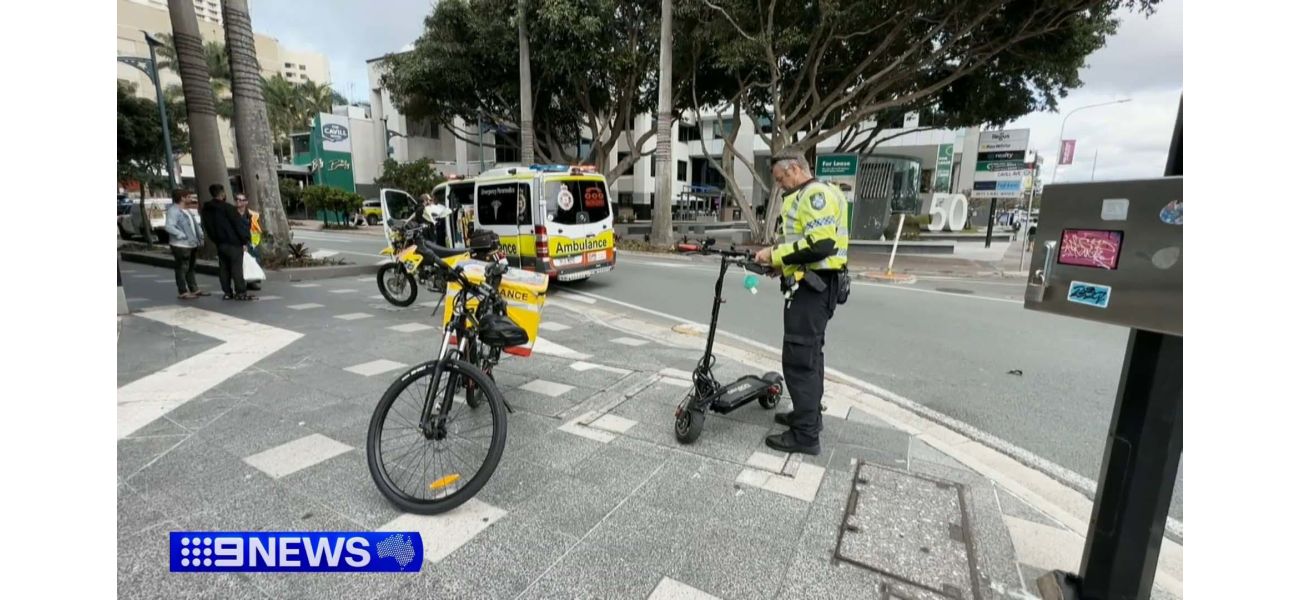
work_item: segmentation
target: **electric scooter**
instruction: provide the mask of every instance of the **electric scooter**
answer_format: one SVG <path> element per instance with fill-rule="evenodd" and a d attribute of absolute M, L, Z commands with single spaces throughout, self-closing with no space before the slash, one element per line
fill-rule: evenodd
<path fill-rule="evenodd" d="M 773 409 L 779 403 L 783 389 L 783 377 L 777 372 L 768 372 L 761 376 L 746 375 L 724 386 L 711 374 L 714 363 L 713 348 L 722 298 L 722 287 L 729 265 L 736 265 L 752 272 L 765 275 L 769 272 L 769 268 L 754 261 L 749 252 L 713 248 L 714 240 L 709 238 L 701 245 L 678 243 L 678 251 L 707 255 L 714 254 L 721 255 L 720 271 L 715 288 L 715 294 L 705 351 L 692 375 L 693 387 L 676 410 L 675 434 L 678 441 L 687 444 L 694 442 L 701 434 L 706 413 L 710 411 L 724 415 L 755 400 L 765 409 Z"/>

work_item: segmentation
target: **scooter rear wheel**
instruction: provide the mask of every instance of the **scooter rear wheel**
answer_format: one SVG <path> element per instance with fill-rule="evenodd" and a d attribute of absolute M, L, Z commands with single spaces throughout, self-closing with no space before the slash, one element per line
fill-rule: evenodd
<path fill-rule="evenodd" d="M 682 443 L 687 444 L 693 443 L 701 435 L 705 416 L 704 412 L 684 407 L 680 409 L 675 425 L 675 432 L 677 440 Z"/>

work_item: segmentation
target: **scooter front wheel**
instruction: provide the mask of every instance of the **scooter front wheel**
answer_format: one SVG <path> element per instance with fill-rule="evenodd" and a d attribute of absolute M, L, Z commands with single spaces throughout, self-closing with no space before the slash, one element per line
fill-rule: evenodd
<path fill-rule="evenodd" d="M 705 416 L 704 412 L 685 407 L 680 408 L 676 419 L 675 428 L 676 439 L 680 442 L 686 444 L 692 443 L 701 436 Z"/>

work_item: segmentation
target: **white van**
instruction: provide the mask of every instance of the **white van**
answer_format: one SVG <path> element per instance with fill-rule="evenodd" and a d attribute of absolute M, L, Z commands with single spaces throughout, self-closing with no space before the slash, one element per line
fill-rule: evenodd
<path fill-rule="evenodd" d="M 616 259 L 612 208 L 605 178 L 588 167 L 573 167 L 562 165 L 534 165 L 491 169 L 473 179 L 472 223 L 475 229 L 485 229 L 497 233 L 512 266 L 544 273 L 554 280 L 569 281 L 584 279 L 613 269 Z M 461 191 L 466 183 L 451 182 L 447 187 L 449 201 Z"/>

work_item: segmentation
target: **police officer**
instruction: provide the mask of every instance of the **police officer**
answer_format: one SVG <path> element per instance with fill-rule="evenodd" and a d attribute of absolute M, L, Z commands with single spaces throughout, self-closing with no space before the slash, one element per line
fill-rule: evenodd
<path fill-rule="evenodd" d="M 812 455 L 820 454 L 819 435 L 822 426 L 820 409 L 824 386 L 824 361 L 822 349 L 827 325 L 836 307 L 841 287 L 848 285 L 847 272 L 848 228 L 846 199 L 838 187 L 814 179 L 803 154 L 782 152 L 773 158 L 772 169 L 773 181 L 786 192 L 782 202 L 780 244 L 761 250 L 756 256 L 756 261 L 778 268 L 786 297 L 782 354 L 784 378 L 793 402 L 793 412 L 776 414 L 776 423 L 790 427 L 789 431 L 766 437 L 766 446 L 782 452 L 799 452 Z"/>

